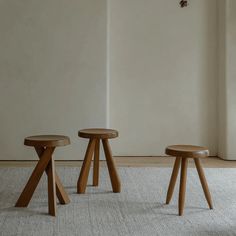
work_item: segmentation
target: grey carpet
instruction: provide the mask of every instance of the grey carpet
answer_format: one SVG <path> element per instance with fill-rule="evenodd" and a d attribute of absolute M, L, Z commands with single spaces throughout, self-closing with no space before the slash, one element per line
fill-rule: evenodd
<path fill-rule="evenodd" d="M 58 205 L 56 218 L 47 215 L 47 188 L 45 174 L 43 177 L 32 199 L 28 208 L 15 208 L 13 207 L 33 168 L 0 168 L 0 235 L 22 235 L 26 236 L 31 235 L 38 235 L 42 236 L 53 235 L 64 235 L 68 236 L 73 235 L 89 236 L 98 235 L 104 236 L 123 235 L 143 235 L 147 236 L 156 235 L 220 235 L 236 235 L 236 169 L 205 169 L 206 175 L 210 188 L 213 199 L 214 206 L 214 210 L 209 210 L 203 194 L 199 180 L 195 169 L 189 169 L 188 174 L 185 212 L 183 217 L 177 216 L 178 184 L 176 187 L 172 201 L 168 206 L 164 204 L 168 184 L 171 172 L 171 168 L 120 168 L 119 171 L 122 182 L 122 192 L 119 194 L 112 193 L 108 175 L 106 168 L 101 168 L 100 183 L 99 187 L 88 187 L 86 194 L 80 195 L 76 194 L 76 184 L 79 171 L 79 168 L 61 167 L 57 169 L 62 181 L 70 196 L 71 202 L 69 205 Z"/>

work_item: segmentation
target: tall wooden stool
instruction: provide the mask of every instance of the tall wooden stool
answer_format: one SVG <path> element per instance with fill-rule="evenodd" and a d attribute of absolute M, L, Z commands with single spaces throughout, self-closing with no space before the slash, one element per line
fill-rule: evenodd
<path fill-rule="evenodd" d="M 100 140 L 102 140 L 104 150 L 108 168 L 112 186 L 113 192 L 117 193 L 121 191 L 121 186 L 119 177 L 116 168 L 115 163 L 112 157 L 112 154 L 108 139 L 110 139 L 118 137 L 118 133 L 116 130 L 106 129 L 85 129 L 79 131 L 78 136 L 84 138 L 88 138 L 89 142 L 83 163 L 80 174 L 77 184 L 77 192 L 81 194 L 81 193 L 85 193 L 91 163 L 93 154 L 94 154 L 93 171 L 93 186 L 98 186 L 99 180 L 99 160 Z"/>
<path fill-rule="evenodd" d="M 166 204 L 169 204 L 170 200 L 171 200 L 175 185 L 179 170 L 180 164 L 181 162 L 180 188 L 179 186 L 179 216 L 183 215 L 183 213 L 185 198 L 186 185 L 187 173 L 188 158 L 193 158 L 196 166 L 202 187 L 207 201 L 210 209 L 213 209 L 213 207 L 210 193 L 208 187 L 208 186 L 204 173 L 203 169 L 200 162 L 200 158 L 206 158 L 209 154 L 209 152 L 207 148 L 197 146 L 185 145 L 172 145 L 174 146 L 169 146 L 167 147 L 165 152 L 166 154 L 171 156 L 175 156 L 176 158 L 171 177 L 167 194 L 166 200 Z"/>
<path fill-rule="evenodd" d="M 18 207 L 27 207 L 40 180 L 44 171 L 46 172 L 48 180 L 48 198 L 49 214 L 55 217 L 56 213 L 56 194 L 61 204 L 68 204 L 70 201 L 68 196 L 55 170 L 54 164 L 54 160 L 52 155 L 54 151 L 57 146 L 62 146 L 69 145 L 70 141 L 69 137 L 56 135 L 40 135 L 38 136 L 33 136 L 25 138 L 24 144 L 28 146 L 33 146 L 38 154 L 39 160 L 31 176 L 28 181 L 15 206 Z"/>

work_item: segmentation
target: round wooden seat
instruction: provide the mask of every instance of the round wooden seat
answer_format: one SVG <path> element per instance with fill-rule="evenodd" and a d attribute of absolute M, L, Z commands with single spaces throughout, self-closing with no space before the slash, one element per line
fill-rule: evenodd
<path fill-rule="evenodd" d="M 93 138 L 98 139 L 110 139 L 118 137 L 118 131 L 110 129 L 95 128 L 93 129 L 84 129 L 79 131 L 78 133 L 79 137 L 93 139 Z"/>
<path fill-rule="evenodd" d="M 57 135 L 38 135 L 36 136 L 32 136 L 25 138 L 24 143 L 24 144 L 28 146 L 43 147 L 52 147 L 61 146 L 65 146 L 70 144 L 70 140 L 69 137 L 65 136 Z"/>
<path fill-rule="evenodd" d="M 165 153 L 168 155 L 177 157 L 188 158 L 203 158 L 209 156 L 209 152 L 207 148 L 198 146 L 188 145 L 173 145 L 167 147 Z"/>

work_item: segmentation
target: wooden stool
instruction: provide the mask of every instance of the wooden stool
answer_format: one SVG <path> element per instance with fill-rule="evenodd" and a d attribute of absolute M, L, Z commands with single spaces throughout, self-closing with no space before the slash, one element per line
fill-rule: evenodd
<path fill-rule="evenodd" d="M 99 178 L 99 160 L 100 140 L 102 140 L 104 150 L 108 168 L 112 186 L 113 192 L 117 193 L 121 191 L 121 186 L 119 177 L 116 168 L 115 163 L 112 157 L 112 154 L 108 139 L 115 138 L 118 136 L 118 132 L 116 130 L 106 129 L 85 129 L 79 131 L 78 136 L 84 138 L 88 138 L 89 142 L 83 163 L 80 174 L 77 184 L 77 192 L 81 194 L 81 193 L 85 193 L 89 172 L 93 154 L 94 152 L 93 173 L 93 186 L 98 186 Z"/>
<path fill-rule="evenodd" d="M 166 154 L 171 156 L 175 156 L 176 158 L 171 177 L 167 194 L 166 200 L 166 204 L 169 204 L 170 200 L 171 200 L 179 170 L 180 164 L 181 162 L 181 174 L 180 178 L 179 197 L 179 215 L 181 216 L 183 213 L 185 198 L 186 184 L 187 172 L 188 158 L 193 158 L 196 166 L 201 183 L 204 193 L 210 209 L 214 209 L 213 208 L 210 192 L 209 191 L 208 186 L 201 163 L 199 158 L 206 158 L 209 154 L 209 152 L 207 148 L 197 146 L 185 145 L 172 145 L 174 146 L 169 146 L 167 147 L 165 152 Z"/>
<path fill-rule="evenodd" d="M 56 146 L 64 146 L 70 144 L 70 140 L 67 136 L 51 135 L 41 135 L 39 136 L 33 136 L 25 138 L 24 144 L 28 146 L 33 146 L 38 154 L 39 160 L 33 172 L 26 185 L 17 202 L 15 206 L 18 207 L 27 207 L 37 186 L 44 171 L 46 172 L 48 179 L 48 194 L 49 214 L 55 217 L 56 213 L 56 194 L 61 204 L 68 204 L 70 201 L 68 196 L 55 170 L 54 164 L 54 160 L 52 155 L 54 151 Z"/>

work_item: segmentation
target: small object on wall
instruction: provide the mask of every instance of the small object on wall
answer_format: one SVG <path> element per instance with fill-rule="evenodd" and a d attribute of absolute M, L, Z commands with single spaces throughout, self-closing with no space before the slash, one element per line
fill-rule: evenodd
<path fill-rule="evenodd" d="M 181 8 L 189 6 L 188 5 L 188 1 L 186 0 L 182 0 L 178 3 L 180 4 Z"/>

